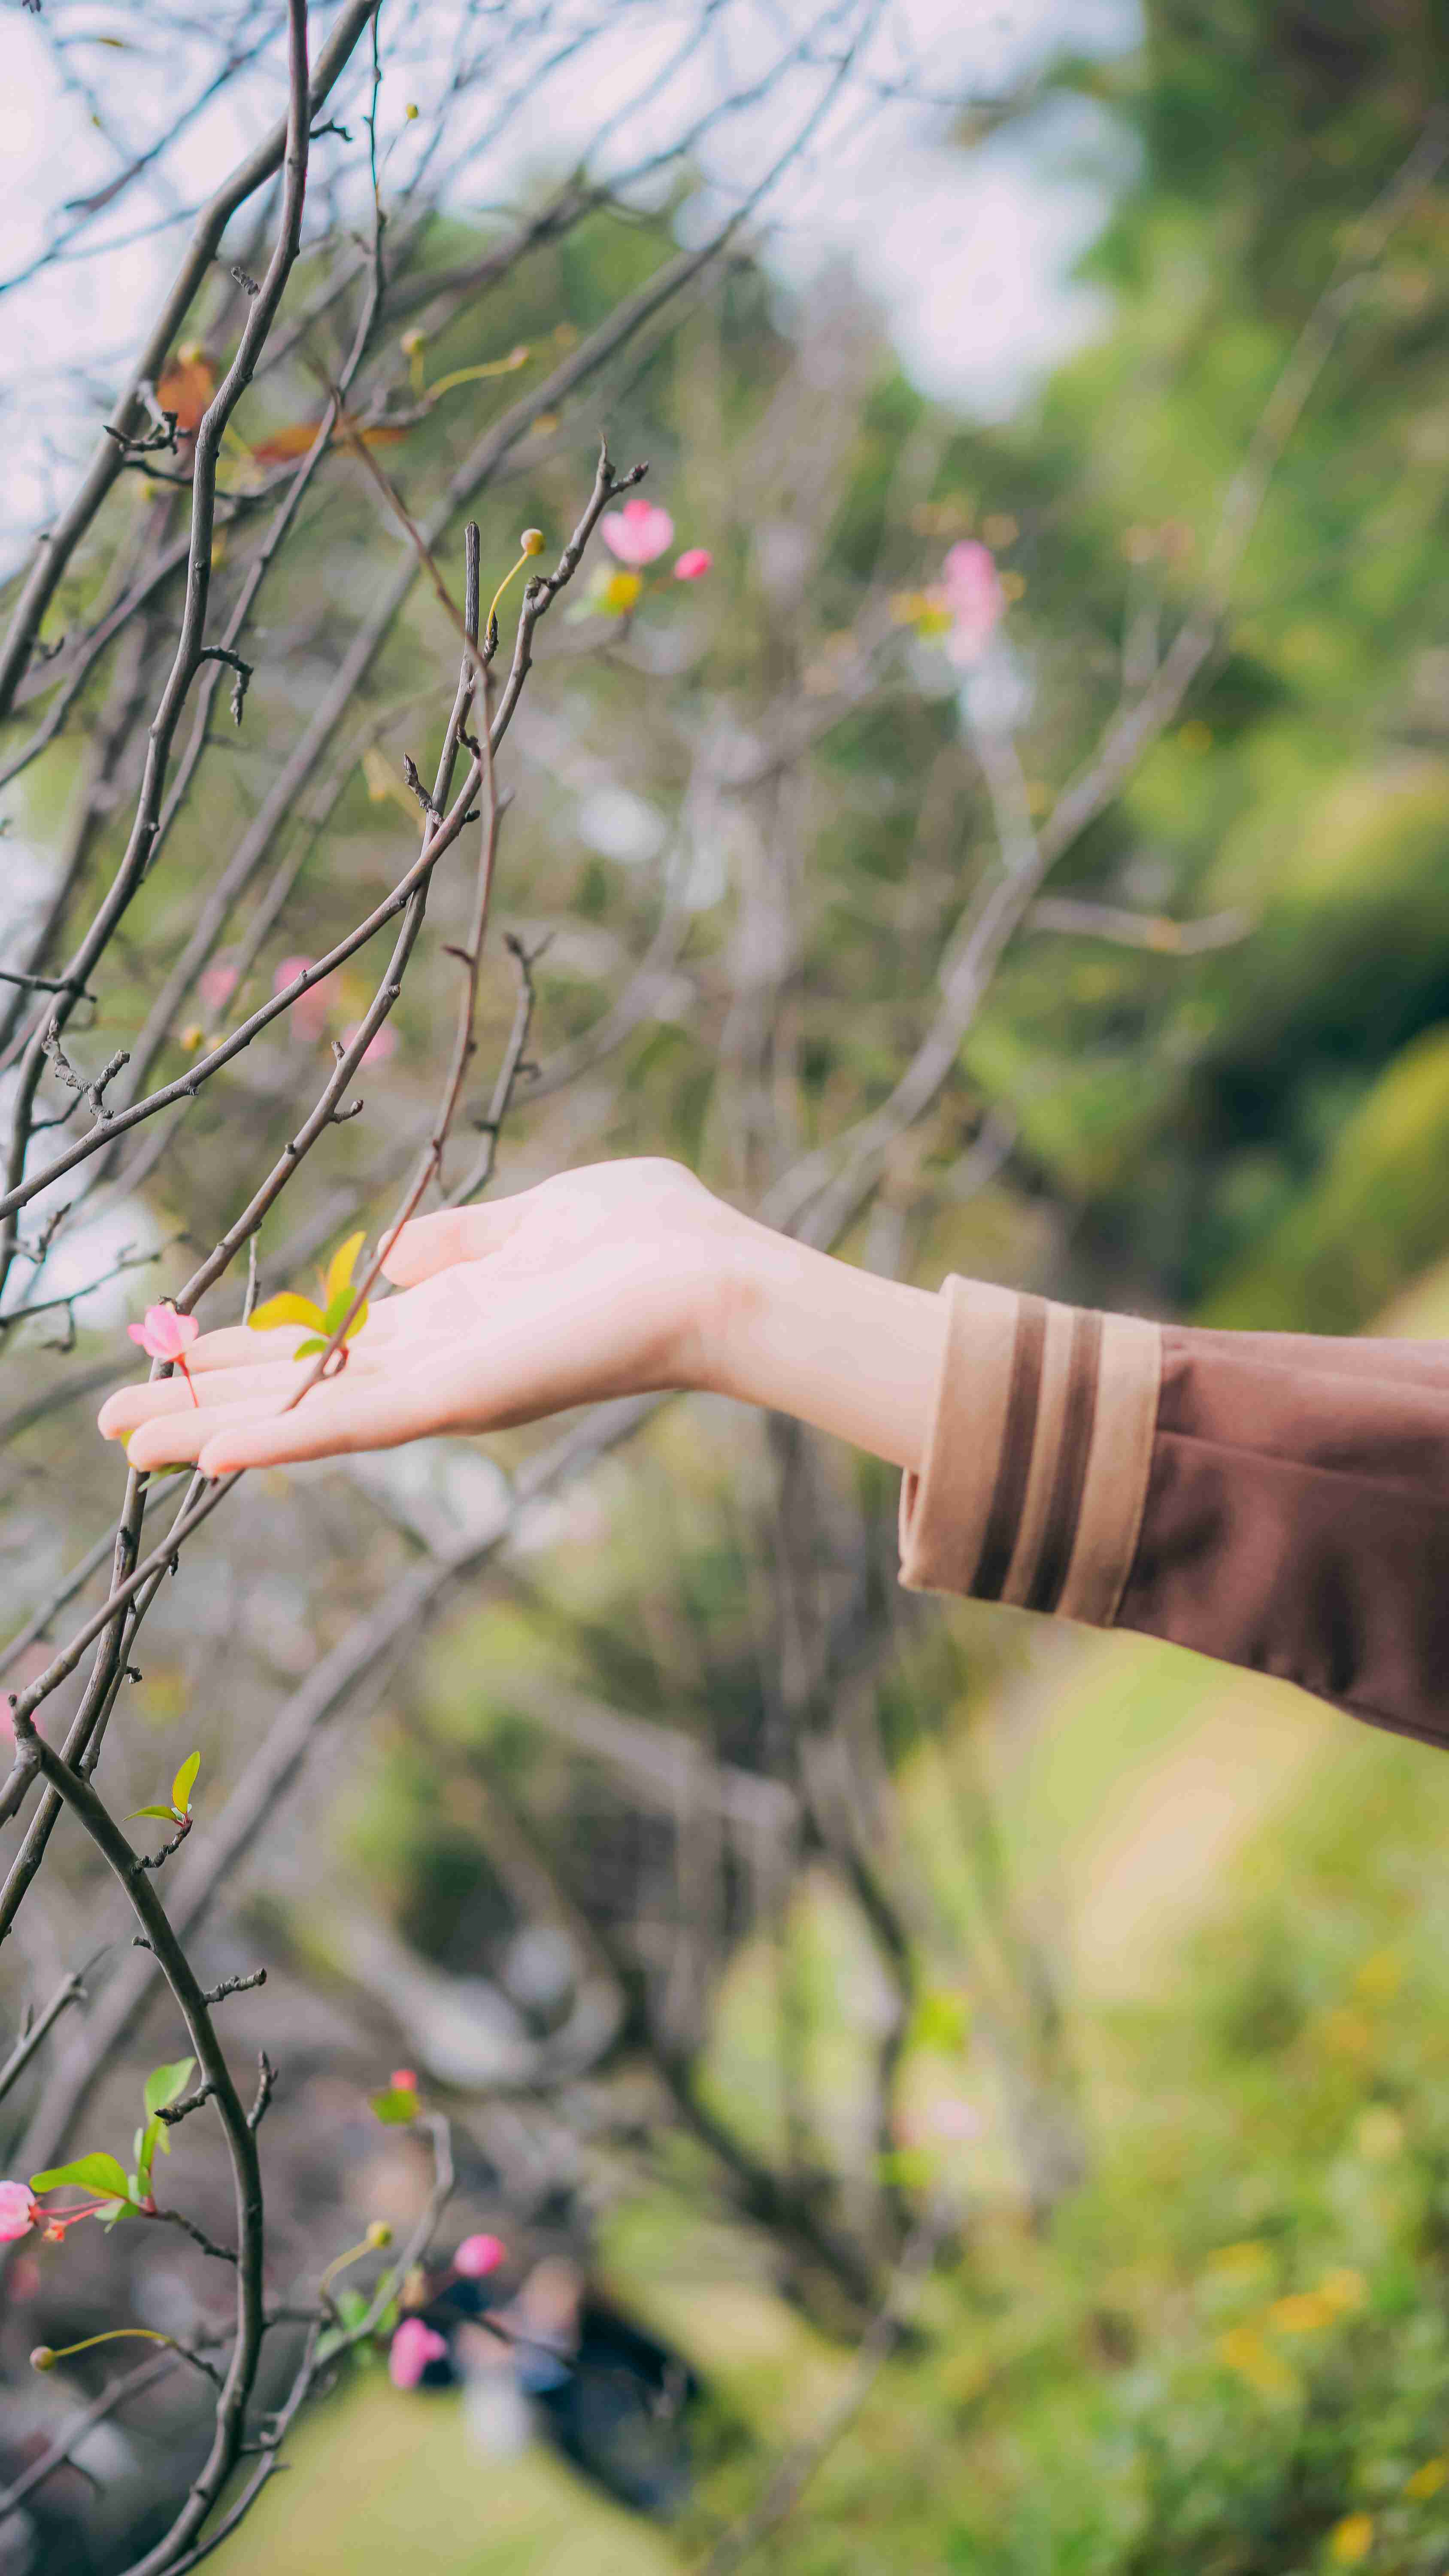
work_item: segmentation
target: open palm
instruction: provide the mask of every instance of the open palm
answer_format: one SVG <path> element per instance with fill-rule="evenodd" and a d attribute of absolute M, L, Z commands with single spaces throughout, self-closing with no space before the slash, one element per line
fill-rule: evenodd
<path fill-rule="evenodd" d="M 375 1303 L 338 1376 L 314 1386 L 294 1405 L 304 1326 L 282 1326 L 264 1335 L 240 1325 L 201 1336 L 187 1353 L 199 1403 L 177 1378 L 122 1389 L 108 1399 L 98 1418 L 104 1436 L 125 1441 L 132 1464 L 142 1470 L 191 1461 L 208 1476 L 398 1444 L 433 1433 L 503 1429 L 587 1402 L 661 1387 L 702 1383 L 705 1322 L 728 1274 L 730 1247 L 758 1229 L 708 1192 L 682 1165 L 643 1158 L 586 1167 L 496 1203 L 439 1211 L 403 1227 L 388 1251 L 383 1272 L 401 1293 Z"/>

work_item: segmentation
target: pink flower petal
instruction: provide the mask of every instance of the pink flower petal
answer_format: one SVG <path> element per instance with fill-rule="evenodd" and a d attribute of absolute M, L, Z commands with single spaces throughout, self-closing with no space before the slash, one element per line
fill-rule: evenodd
<path fill-rule="evenodd" d="M 310 1039 L 320 1036 L 325 1027 L 329 1009 L 329 989 L 334 983 L 333 976 L 327 976 L 301 994 L 291 1006 L 291 1024 L 299 1038 Z M 278 995 L 316 962 L 306 954 L 293 954 L 281 960 L 273 977 L 273 995 Z"/>
<path fill-rule="evenodd" d="M 398 1042 L 396 1033 L 389 1023 L 384 1022 L 375 1033 L 364 1052 L 361 1063 L 380 1063 L 388 1060 L 396 1053 Z M 353 1023 L 342 1032 L 342 1044 L 350 1048 L 360 1033 L 361 1023 Z"/>
<path fill-rule="evenodd" d="M 683 551 L 675 562 L 674 577 L 682 581 L 691 582 L 704 576 L 712 569 L 713 555 L 708 549 L 696 547 Z"/>
<path fill-rule="evenodd" d="M 507 2250 L 502 2240 L 491 2234 L 481 2233 L 466 2237 L 457 2249 L 454 2259 L 455 2272 L 466 2279 L 482 2279 L 495 2270 L 504 2259 Z"/>
<path fill-rule="evenodd" d="M 158 1304 L 148 1308 L 142 1322 L 127 1326 L 128 1335 L 152 1358 L 175 1363 L 199 1333 L 199 1324 L 195 1316 L 178 1314 L 173 1308 Z"/>
<path fill-rule="evenodd" d="M 13 2242 L 26 2235 L 41 2213 L 28 2186 L 18 2182 L 0 2180 L 0 2242 Z"/>
<path fill-rule="evenodd" d="M 416 2070 L 409 2068 L 400 2068 L 393 2071 L 390 2078 L 391 2089 L 401 2091 L 417 2091 L 419 2080 Z"/>
<path fill-rule="evenodd" d="M 399 2324 L 392 2339 L 389 2354 L 389 2376 L 394 2386 L 404 2391 L 417 2387 L 428 2364 L 446 2357 L 448 2348 L 445 2337 L 416 2317 L 407 2317 Z"/>
<path fill-rule="evenodd" d="M 605 543 L 618 561 L 636 568 L 656 560 L 673 543 L 674 525 L 671 515 L 663 507 L 635 497 L 624 504 L 621 511 L 605 514 L 599 525 Z"/>

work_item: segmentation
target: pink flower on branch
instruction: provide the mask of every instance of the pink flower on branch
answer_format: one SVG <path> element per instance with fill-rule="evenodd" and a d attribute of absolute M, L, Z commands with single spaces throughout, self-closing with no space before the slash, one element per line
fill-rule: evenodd
<path fill-rule="evenodd" d="M 941 588 L 943 604 L 953 621 L 944 639 L 946 654 L 962 668 L 978 662 L 1003 612 L 1006 600 L 991 550 L 977 540 L 962 540 L 951 547 L 945 558 Z"/>
<path fill-rule="evenodd" d="M 395 2069 L 391 2074 L 389 2081 L 394 2090 L 402 2092 L 416 2092 L 419 2087 L 419 2079 L 416 2070 L 407 2067 Z"/>
<path fill-rule="evenodd" d="M 402 2319 L 393 2336 L 389 2352 L 389 2376 L 394 2386 L 401 2390 L 415 2390 L 429 2364 L 446 2358 L 448 2349 L 445 2337 L 415 2316 Z"/>
<path fill-rule="evenodd" d="M 200 1328 L 196 1318 L 163 1304 L 149 1306 L 140 1324 L 132 1323 L 127 1328 L 129 1336 L 153 1359 L 178 1366 L 186 1379 L 194 1404 L 200 1405 L 185 1357 L 187 1346 L 198 1337 Z"/>
<path fill-rule="evenodd" d="M 230 999 L 238 984 L 238 972 L 235 966 L 218 960 L 207 966 L 199 977 L 198 990 L 202 1002 L 209 1012 L 221 1011 Z"/>
<path fill-rule="evenodd" d="M 619 562 L 635 569 L 654 561 L 668 549 L 674 538 L 674 523 L 669 512 L 660 506 L 635 496 L 625 503 L 621 511 L 605 514 L 599 525 L 606 546 Z"/>
<path fill-rule="evenodd" d="M 28 2186 L 17 2181 L 0 2181 L 0 2243 L 13 2242 L 25 2236 L 44 2215 Z"/>
<path fill-rule="evenodd" d="M 700 546 L 684 550 L 679 556 L 674 566 L 674 577 L 682 581 L 691 582 L 701 578 L 711 570 L 713 562 L 712 552 Z"/>
<path fill-rule="evenodd" d="M 334 978 L 327 976 L 301 994 L 291 1006 L 291 1023 L 298 1036 L 306 1040 L 320 1036 L 325 1027 L 329 1006 L 328 989 Z M 300 976 L 309 970 L 315 961 L 309 955 L 293 954 L 281 960 L 273 977 L 273 995 L 279 995 Z"/>
<path fill-rule="evenodd" d="M 387 1062 L 397 1050 L 398 1041 L 396 1033 L 389 1023 L 385 1022 L 376 1031 L 365 1050 L 361 1060 L 363 1064 Z M 349 1049 L 360 1034 L 361 1023 L 353 1023 L 342 1031 L 342 1044 Z"/>
<path fill-rule="evenodd" d="M 454 2269 L 459 2276 L 469 2279 L 482 2279 L 492 2273 L 505 2258 L 506 2248 L 502 2241 L 492 2234 L 480 2233 L 465 2238 L 458 2247 L 454 2257 Z"/>

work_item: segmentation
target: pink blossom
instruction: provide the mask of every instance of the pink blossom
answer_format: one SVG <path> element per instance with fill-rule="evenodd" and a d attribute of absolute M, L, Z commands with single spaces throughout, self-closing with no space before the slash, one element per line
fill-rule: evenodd
<path fill-rule="evenodd" d="M 238 984 L 238 972 L 235 966 L 221 962 L 214 962 L 206 967 L 199 979 L 198 989 L 201 1000 L 209 1012 L 221 1011 L 230 999 Z"/>
<path fill-rule="evenodd" d="M 674 568 L 674 577 L 679 580 L 691 582 L 704 576 L 712 569 L 713 555 L 708 549 L 696 547 L 685 550 L 677 559 Z"/>
<path fill-rule="evenodd" d="M 21 2239 L 43 2215 L 28 2186 L 17 2181 L 0 2181 L 0 2243 Z"/>
<path fill-rule="evenodd" d="M 418 2090 L 419 2080 L 416 2070 L 409 2068 L 400 2068 L 393 2071 L 390 2078 L 391 2088 L 397 2091 L 414 2092 Z"/>
<path fill-rule="evenodd" d="M 1004 609 L 1005 600 L 993 555 L 985 545 L 975 540 L 962 540 L 949 549 L 943 567 L 944 602 L 954 621 L 944 640 L 948 656 L 962 668 L 978 661 Z"/>
<path fill-rule="evenodd" d="M 156 1304 L 147 1308 L 142 1322 L 129 1324 L 128 1335 L 153 1359 L 184 1365 L 184 1352 L 199 1333 L 200 1327 L 194 1315 L 180 1313 L 165 1304 Z"/>
<path fill-rule="evenodd" d="M 674 538 L 674 524 L 668 510 L 636 496 L 625 503 L 621 511 L 606 514 L 600 524 L 604 542 L 618 561 L 635 568 L 651 563 L 667 550 Z"/>
<path fill-rule="evenodd" d="M 454 2269 L 462 2277 L 475 2280 L 485 2278 L 504 2260 L 507 2249 L 501 2240 L 492 2234 L 481 2233 L 468 2236 L 458 2247 L 454 2259 Z"/>
<path fill-rule="evenodd" d="M 321 1035 L 325 1027 L 329 1005 L 328 988 L 334 979 L 328 975 L 298 997 L 291 1007 L 291 1024 L 299 1037 L 310 1040 Z M 273 994 L 278 995 L 314 964 L 312 957 L 302 954 L 293 954 L 280 961 L 273 978 Z"/>
<path fill-rule="evenodd" d="M 363 1064 L 385 1062 L 396 1052 L 398 1043 L 396 1033 L 388 1022 L 384 1022 L 375 1033 L 365 1050 L 361 1060 Z M 361 1023 L 353 1023 L 342 1032 L 342 1045 L 350 1048 L 360 1034 Z"/>
<path fill-rule="evenodd" d="M 389 2375 L 393 2385 L 403 2391 L 417 2388 L 427 2366 L 446 2357 L 448 2348 L 444 2336 L 428 2326 L 417 2316 L 403 2318 L 393 2335 L 389 2353 Z"/>

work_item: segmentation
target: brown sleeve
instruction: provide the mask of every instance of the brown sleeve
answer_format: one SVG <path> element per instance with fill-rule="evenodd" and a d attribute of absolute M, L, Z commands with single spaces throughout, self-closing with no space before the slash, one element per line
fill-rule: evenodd
<path fill-rule="evenodd" d="M 1103 1316 L 955 1278 L 945 1282 L 948 1328 L 922 1471 L 902 1481 L 901 1580 L 909 1588 L 960 1592 L 1168 1638 L 1220 1659 L 1289 1679 L 1372 1723 L 1435 1741 L 1449 1741 L 1449 1344 L 1226 1333 Z"/>

